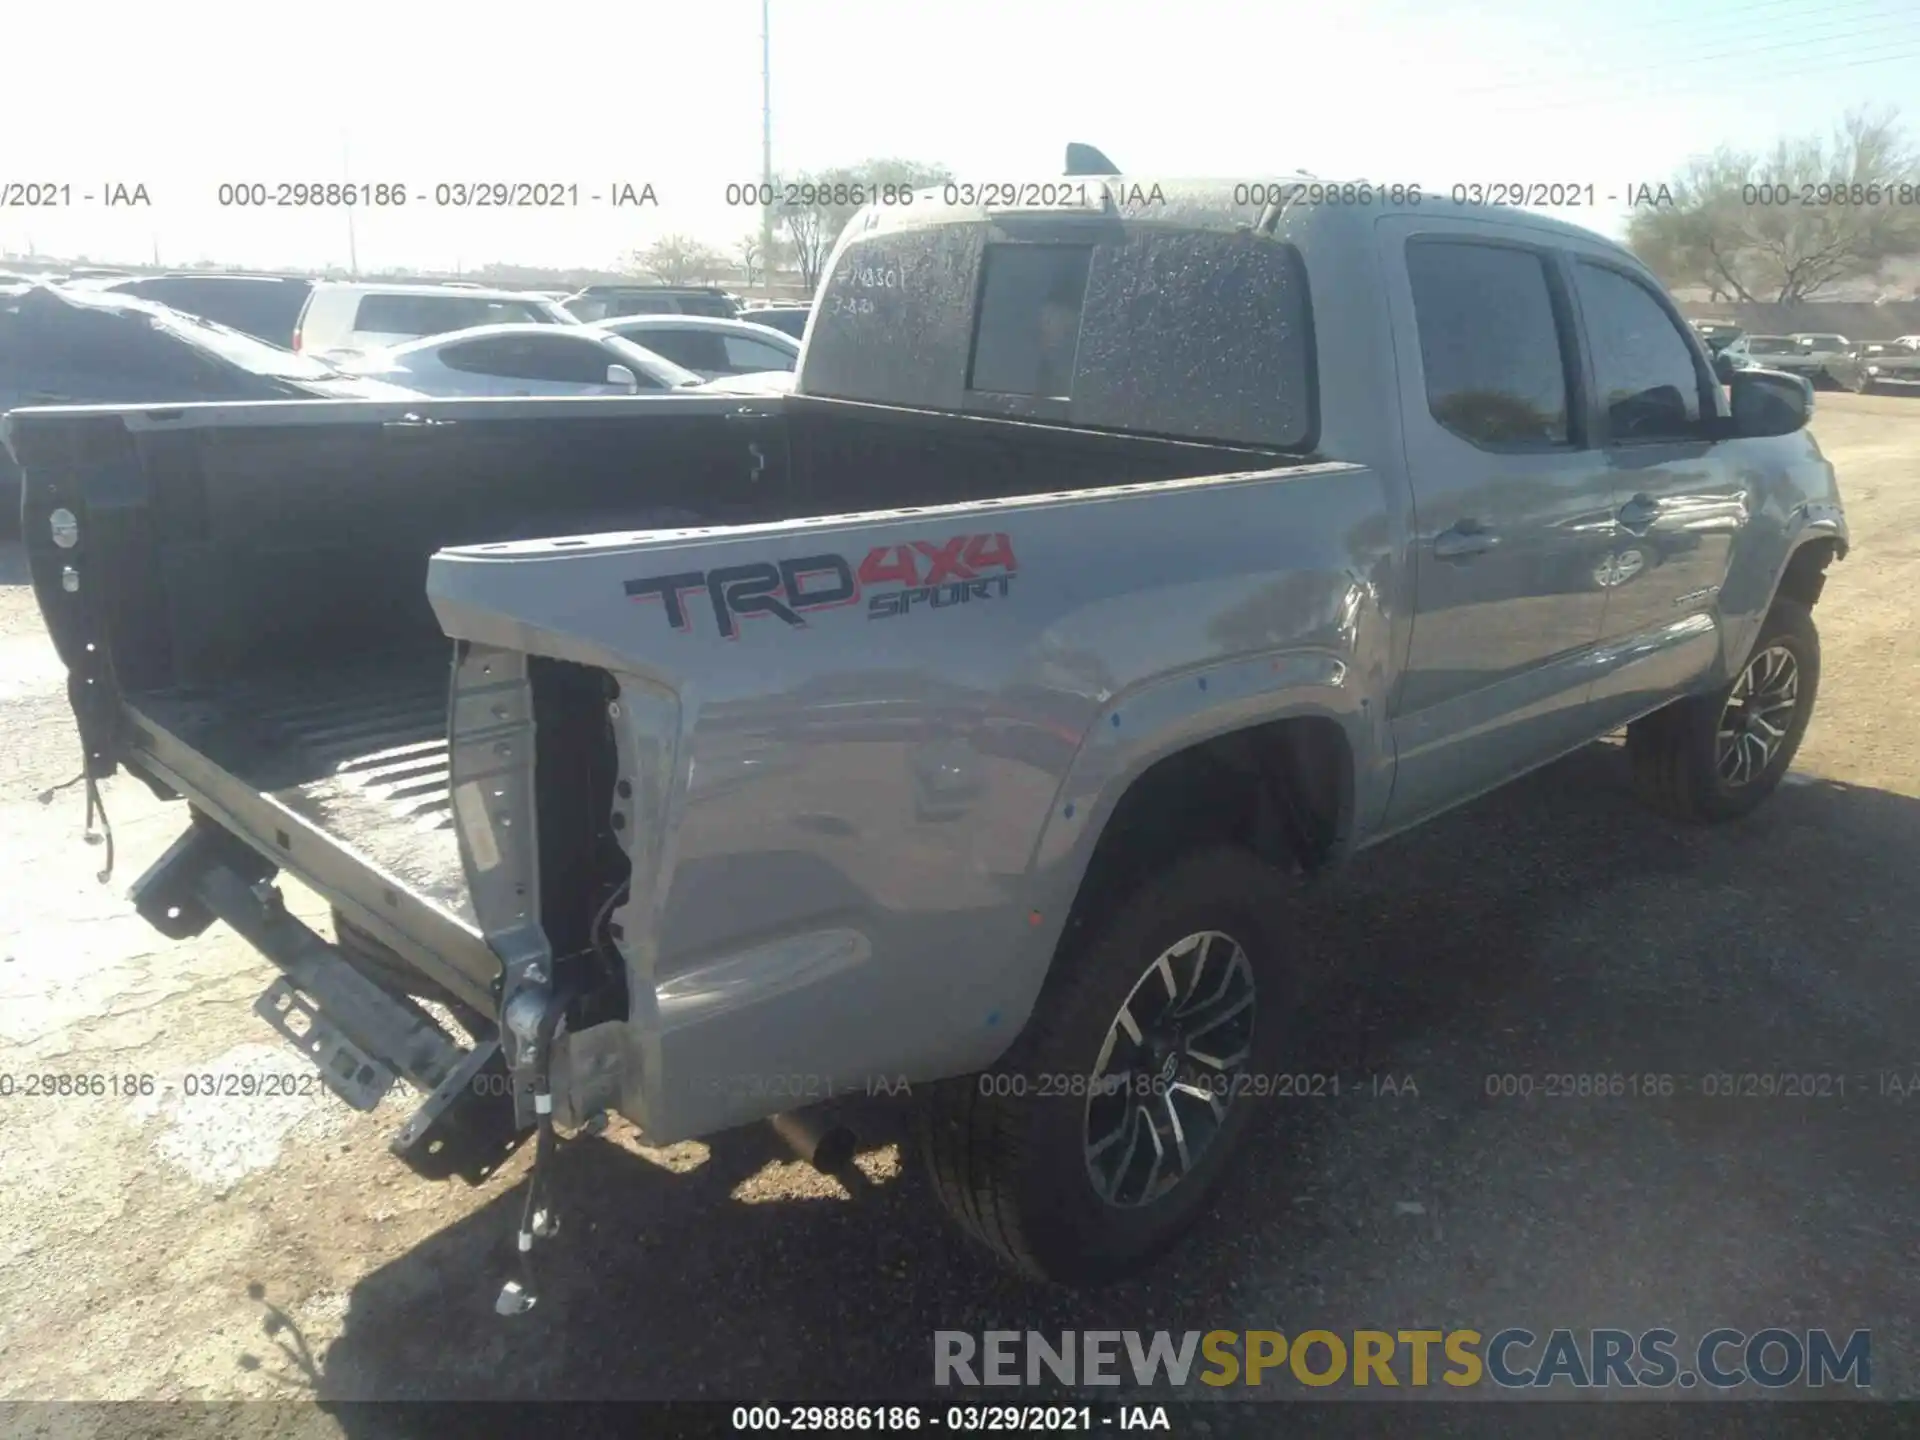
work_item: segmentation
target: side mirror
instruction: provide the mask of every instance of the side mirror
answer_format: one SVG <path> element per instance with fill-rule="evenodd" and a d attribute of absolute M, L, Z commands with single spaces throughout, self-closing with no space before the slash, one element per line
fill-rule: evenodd
<path fill-rule="evenodd" d="M 606 383 L 611 386 L 624 387 L 625 393 L 633 394 L 638 392 L 639 387 L 637 378 L 633 370 L 624 364 L 612 363 L 607 366 Z"/>
<path fill-rule="evenodd" d="M 1733 358 L 1723 351 L 1713 356 L 1712 367 L 1719 382 L 1724 385 L 1730 385 L 1734 374 L 1738 373 Z"/>
<path fill-rule="evenodd" d="M 1806 426 L 1814 411 L 1814 391 L 1811 382 L 1803 377 L 1778 371 L 1750 369 L 1737 371 L 1730 382 L 1731 400 L 1731 429 L 1734 436 L 1747 437 L 1775 436 L 1795 433 Z"/>

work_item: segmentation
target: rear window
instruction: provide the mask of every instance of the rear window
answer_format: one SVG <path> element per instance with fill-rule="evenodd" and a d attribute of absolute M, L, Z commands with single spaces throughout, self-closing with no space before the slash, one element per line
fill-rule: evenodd
<path fill-rule="evenodd" d="M 1092 253 L 1092 246 L 1034 245 L 992 245 L 986 250 L 983 283 L 969 377 L 969 389 L 1037 397 L 1069 399 Z"/>
<path fill-rule="evenodd" d="M 1020 224 L 959 223 L 861 237 L 843 251 L 821 291 L 803 386 L 810 394 L 1282 449 L 1311 449 L 1317 431 L 1310 307 L 1304 264 L 1296 247 L 1261 235 L 1049 216 Z"/>
<path fill-rule="evenodd" d="M 680 313 L 726 319 L 735 317 L 736 309 L 724 296 L 695 294 L 679 297 L 678 304 Z"/>
<path fill-rule="evenodd" d="M 373 294 L 361 297 L 353 326 L 354 331 L 421 337 L 488 324 L 507 323 L 550 322 L 554 319 L 543 306 L 530 301 L 496 300 L 464 295 Z"/>

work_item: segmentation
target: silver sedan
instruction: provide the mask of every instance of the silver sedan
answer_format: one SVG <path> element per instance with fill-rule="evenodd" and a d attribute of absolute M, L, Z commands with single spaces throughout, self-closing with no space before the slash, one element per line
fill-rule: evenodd
<path fill-rule="evenodd" d="M 595 327 L 515 323 L 476 327 L 429 337 L 369 353 L 352 365 L 353 372 L 436 396 L 600 396 L 673 391 L 700 385 L 702 377 L 635 343 Z"/>
<path fill-rule="evenodd" d="M 709 380 L 748 374 L 795 371 L 801 348 L 799 341 L 766 326 L 743 321 L 678 314 L 651 314 L 622 317 L 591 323 L 585 329 L 615 335 L 645 347 Z"/>

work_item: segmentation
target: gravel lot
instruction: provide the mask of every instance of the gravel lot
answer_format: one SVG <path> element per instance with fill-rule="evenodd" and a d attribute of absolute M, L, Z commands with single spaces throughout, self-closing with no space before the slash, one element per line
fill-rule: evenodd
<path fill-rule="evenodd" d="M 411 1095 L 363 1117 L 328 1099 L 216 1100 L 182 1095 L 181 1074 L 301 1065 L 249 1011 L 273 972 L 224 929 L 172 945 L 134 916 L 124 889 L 177 835 L 184 816 L 123 777 L 104 787 L 120 851 L 112 885 L 95 883 L 102 852 L 81 842 L 81 792 L 35 797 L 78 769 L 78 744 L 16 547 L 0 553 L 0 1073 L 151 1073 L 155 1096 L 0 1101 L 1 1398 L 445 1397 L 924 1398 L 934 1329 L 1573 1327 L 1872 1327 L 1875 1392 L 1919 1398 L 1920 1100 L 1881 1093 L 1883 1071 L 1920 1085 L 1920 869 L 1920 399 L 1823 395 L 1815 431 L 1841 474 L 1856 541 L 1816 613 L 1826 652 L 1819 710 L 1790 784 L 1748 824 L 1709 832 L 1677 829 L 1632 804 L 1616 748 L 1600 745 L 1359 860 L 1336 889 L 1315 892 L 1323 1025 L 1299 1068 L 1345 1076 L 1341 1098 L 1273 1103 L 1213 1222 L 1142 1281 L 1084 1296 L 1006 1280 L 948 1231 L 889 1111 L 864 1115 L 858 1174 L 832 1180 L 794 1162 L 762 1128 L 654 1152 L 621 1126 L 564 1148 L 554 1171 L 568 1233 L 546 1251 L 547 1294 L 535 1313 L 509 1324 L 491 1312 L 509 1260 L 524 1156 L 483 1189 L 421 1182 L 384 1153 Z M 1497 1099 L 1486 1095 L 1487 1075 L 1581 1072 L 1845 1074 L 1845 1098 Z M 297 914 L 323 915 L 315 897 L 286 886 Z"/>

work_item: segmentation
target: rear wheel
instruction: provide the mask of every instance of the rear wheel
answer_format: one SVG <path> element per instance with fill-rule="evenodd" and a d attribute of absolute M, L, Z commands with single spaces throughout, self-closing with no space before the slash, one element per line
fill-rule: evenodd
<path fill-rule="evenodd" d="M 1777 599 L 1745 666 L 1730 684 L 1711 694 L 1683 700 L 1634 723 L 1628 729 L 1627 748 L 1638 794 L 1651 808 L 1678 819 L 1712 822 L 1734 819 L 1751 812 L 1778 786 L 1791 764 L 1811 717 L 1819 682 L 1820 654 L 1818 636 L 1809 608 L 1796 602 Z"/>
<path fill-rule="evenodd" d="M 1033 1277 L 1071 1284 L 1100 1283 L 1135 1270 L 1162 1252 L 1198 1219 L 1221 1182 L 1251 1112 L 1255 1078 L 1270 1073 L 1295 1007 L 1274 900 L 1288 878 L 1238 849 L 1214 849 L 1191 856 L 1161 873 L 1059 958 L 1027 1028 L 1002 1062 L 989 1072 L 936 1086 L 921 1114 L 921 1145 L 941 1200 L 959 1224 L 1012 1268 Z"/>

